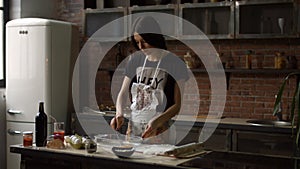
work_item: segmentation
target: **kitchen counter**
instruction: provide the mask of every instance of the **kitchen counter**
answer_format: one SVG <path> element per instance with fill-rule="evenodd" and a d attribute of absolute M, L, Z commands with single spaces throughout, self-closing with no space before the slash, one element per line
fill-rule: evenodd
<path fill-rule="evenodd" d="M 291 126 L 257 126 L 246 122 L 251 119 L 235 118 L 226 118 L 217 119 L 212 117 L 208 118 L 204 116 L 197 116 L 181 115 L 173 118 L 175 120 L 177 145 L 181 145 L 199 141 L 200 137 L 204 136 L 211 131 L 210 129 L 216 128 L 209 139 L 205 141 L 205 148 L 216 151 L 224 151 L 247 152 L 261 154 L 261 153 L 273 155 L 280 155 L 291 156 L 294 152 L 295 147 L 293 137 L 291 137 L 292 133 Z M 108 134 L 111 129 L 107 122 L 109 122 L 114 115 L 112 113 L 108 114 L 90 113 L 79 113 L 78 117 L 81 123 L 79 125 L 85 126 L 91 134 Z M 123 125 L 120 131 L 121 133 L 125 133 L 128 125 Z M 84 136 L 84 131 L 77 133 Z M 100 122 L 102 117 L 104 117 L 104 121 Z"/>
<path fill-rule="evenodd" d="M 242 169 L 246 168 L 267 169 L 272 168 L 281 169 L 292 168 L 297 160 L 297 158 L 276 156 L 256 155 L 247 153 L 223 152 L 214 151 L 200 156 L 187 159 L 177 159 L 172 157 L 160 156 L 154 156 L 143 158 L 119 158 L 108 152 L 100 150 L 95 153 L 90 154 L 83 150 L 79 150 L 68 147 L 68 148 L 60 150 L 54 149 L 31 147 L 27 148 L 20 145 L 14 145 L 10 147 L 10 152 L 21 154 L 22 158 L 21 163 L 21 167 L 33 169 L 41 169 L 39 168 L 48 169 L 52 168 L 59 169 L 90 169 L 94 168 L 121 169 L 133 168 L 154 169 L 163 169 L 203 168 L 209 169 L 220 168 L 231 168 Z"/>
<path fill-rule="evenodd" d="M 247 121 L 252 119 L 242 118 L 234 118 L 222 117 L 221 119 L 211 118 L 207 118 L 204 116 L 199 116 L 197 117 L 189 115 L 179 115 L 175 117 L 172 119 L 176 120 L 176 124 L 180 126 L 186 126 L 203 127 L 205 122 L 214 124 L 218 123 L 217 128 L 222 129 L 244 130 L 251 131 L 269 132 L 274 133 L 283 133 L 290 134 L 292 133 L 291 126 L 260 126 L 247 123 Z M 77 113 L 78 117 L 83 119 L 90 120 L 94 120 L 98 118 L 94 116 L 104 116 L 104 117 L 108 122 L 114 115 L 111 113 L 107 114 L 87 113 Z M 193 122 L 195 123 L 190 123 Z"/>
<path fill-rule="evenodd" d="M 210 123 L 219 123 L 217 127 L 217 128 L 222 129 L 244 130 L 249 131 L 269 132 L 274 133 L 292 133 L 291 126 L 260 126 L 247 123 L 247 121 L 252 119 L 240 118 L 229 118 L 225 117 L 220 119 L 208 118 L 202 117 L 198 118 L 196 117 L 185 115 L 181 115 L 176 117 L 177 124 L 180 125 L 185 125 L 187 126 L 192 125 L 196 127 L 203 127 L 205 122 Z M 191 121 L 195 121 L 195 124 L 191 123 Z M 196 120 L 192 119 L 196 118 Z"/>
<path fill-rule="evenodd" d="M 179 126 L 188 128 L 192 127 L 192 129 L 189 133 L 179 144 L 185 144 L 191 140 L 195 141 L 202 136 L 205 136 L 207 130 L 209 132 L 211 127 L 216 127 L 212 135 L 204 144 L 207 149 L 216 150 L 228 151 L 243 152 L 261 154 L 292 156 L 295 151 L 295 146 L 294 137 L 292 137 L 292 126 L 274 126 L 254 125 L 246 121 L 251 119 L 231 118 L 212 119 L 198 118 L 196 119 L 195 123 L 191 123 L 192 116 L 178 116 L 176 120 L 177 125 Z M 181 133 L 186 133 L 186 130 L 182 129 Z M 177 132 L 180 133 L 180 130 Z"/>
<path fill-rule="evenodd" d="M 27 168 L 33 169 L 35 168 L 40 169 L 39 167 L 43 166 L 43 169 L 47 168 L 53 168 L 57 169 L 62 168 L 73 168 L 92 168 L 97 166 L 103 168 L 108 168 L 115 169 L 120 168 L 124 169 L 129 168 L 153 168 L 157 169 L 164 168 L 186 168 L 177 166 L 178 165 L 185 162 L 190 159 L 177 159 L 172 157 L 148 155 L 149 156 L 133 156 L 133 158 L 119 158 L 113 154 L 107 151 L 98 148 L 97 153 L 88 153 L 84 150 L 80 150 L 69 147 L 65 149 L 51 149 L 43 147 L 24 147 L 21 145 L 14 145 L 10 147 L 10 152 L 21 154 L 22 156 L 21 164 Z M 51 167 L 48 165 L 52 165 L 56 165 Z"/>

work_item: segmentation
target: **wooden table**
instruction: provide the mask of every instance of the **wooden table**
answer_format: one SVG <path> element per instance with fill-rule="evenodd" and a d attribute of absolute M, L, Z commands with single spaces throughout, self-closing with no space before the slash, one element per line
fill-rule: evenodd
<path fill-rule="evenodd" d="M 299 158 L 290 157 L 272 156 L 260 154 L 256 154 L 235 152 L 225 152 L 213 151 L 203 156 L 186 159 L 177 159 L 172 157 L 160 156 L 133 156 L 133 158 L 119 158 L 110 152 L 99 149 L 94 153 L 89 154 L 84 150 L 79 150 L 68 147 L 62 150 L 50 149 L 43 147 L 24 147 L 21 145 L 14 145 L 10 147 L 10 152 L 21 154 L 21 169 L 181 169 L 204 168 L 208 169 L 223 168 L 228 168 L 243 169 L 247 168 L 264 169 L 274 168 L 279 169 L 293 169 L 295 164 L 300 160 Z M 297 167 L 300 167 L 299 163 Z"/>
<path fill-rule="evenodd" d="M 189 160 L 190 159 L 178 159 L 171 157 L 149 155 L 145 156 L 133 156 L 133 158 L 119 158 L 109 152 L 100 149 L 98 149 L 96 153 L 88 153 L 84 150 L 79 150 L 68 147 L 65 149 L 59 150 L 55 149 L 51 149 L 43 147 L 24 147 L 21 145 L 14 145 L 10 147 L 10 152 L 21 154 L 21 169 L 23 167 L 26 169 L 91 169 L 95 168 L 108 169 L 133 169 L 131 168 L 140 169 L 154 169 L 152 168 L 158 169 L 185 168 L 177 166 L 179 164 Z"/>

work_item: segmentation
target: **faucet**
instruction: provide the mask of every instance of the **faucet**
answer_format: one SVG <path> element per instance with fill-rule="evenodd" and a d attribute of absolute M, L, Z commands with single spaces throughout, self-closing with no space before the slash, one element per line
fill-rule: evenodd
<path fill-rule="evenodd" d="M 276 116 L 278 121 L 282 121 L 283 120 L 282 115 L 282 103 L 280 100 L 278 107 L 279 107 L 277 111 L 277 112 L 274 113 L 274 116 Z M 277 95 L 275 95 L 275 98 L 277 98 Z"/>

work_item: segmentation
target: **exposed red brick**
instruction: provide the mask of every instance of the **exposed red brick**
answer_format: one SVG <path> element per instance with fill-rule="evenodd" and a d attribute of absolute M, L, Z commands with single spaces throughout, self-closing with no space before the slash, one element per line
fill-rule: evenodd
<path fill-rule="evenodd" d="M 274 96 L 277 92 L 283 80 L 285 74 L 278 75 L 268 74 L 257 74 L 231 73 L 230 75 L 225 107 L 223 115 L 230 117 L 247 118 L 272 119 L 276 118 L 272 115 L 273 105 L 275 100 Z M 245 57 L 247 49 L 253 51 L 252 59 L 254 63 L 253 68 L 257 68 L 258 62 L 261 68 L 270 69 L 274 69 L 274 57 L 276 52 L 284 52 L 284 57 L 292 55 L 296 56 L 298 69 L 300 66 L 300 39 L 260 39 L 212 40 L 213 46 L 219 54 L 224 54 L 220 57 L 222 62 L 227 62 L 229 57 L 235 69 L 245 68 Z M 193 73 L 198 84 L 187 83 L 184 97 L 185 99 L 182 109 L 182 113 L 191 115 L 195 112 L 199 111 L 199 114 L 208 114 L 211 102 L 211 85 L 207 73 Z M 69 21 L 75 23 L 79 26 L 81 41 L 82 46 L 85 41 L 83 33 L 83 0 L 74 0 L 72 1 L 64 1 L 58 5 L 61 9 L 58 9 L 59 20 Z M 109 72 L 99 71 L 96 76 L 95 83 L 95 91 L 97 100 L 99 104 L 105 104 L 110 105 L 114 104 L 112 100 L 110 92 L 111 86 L 111 77 Z M 192 49 L 177 40 L 167 41 L 168 50 L 176 54 L 181 57 L 189 50 L 193 54 Z M 115 57 L 118 51 L 118 47 L 113 47 L 101 62 L 100 68 L 115 68 L 117 65 Z M 283 95 L 283 110 L 289 109 L 289 104 L 295 88 L 296 79 L 295 78 L 287 83 L 286 90 Z M 134 51 L 130 43 L 125 42 L 120 44 L 125 48 L 122 52 L 125 57 Z M 203 50 L 211 46 L 207 44 L 201 44 L 198 42 L 191 42 L 192 47 Z M 194 92 L 199 91 L 200 99 Z M 203 63 L 200 63 L 201 68 L 204 68 Z M 198 102 L 201 105 L 193 105 Z M 283 117 L 288 117 L 285 113 Z M 120 83 L 121 79 L 117 82 Z M 198 106 L 199 110 L 196 110 Z"/>

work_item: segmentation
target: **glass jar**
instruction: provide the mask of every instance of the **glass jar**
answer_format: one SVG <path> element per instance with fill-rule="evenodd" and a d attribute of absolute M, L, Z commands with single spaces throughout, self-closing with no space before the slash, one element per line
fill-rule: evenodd
<path fill-rule="evenodd" d="M 93 153 L 97 151 L 97 145 L 92 139 L 88 138 L 87 138 L 85 142 L 85 148 L 88 154 L 89 153 Z"/>
<path fill-rule="evenodd" d="M 24 131 L 23 134 L 23 145 L 24 147 L 28 147 L 32 146 L 33 142 L 33 132 L 31 131 Z"/>

